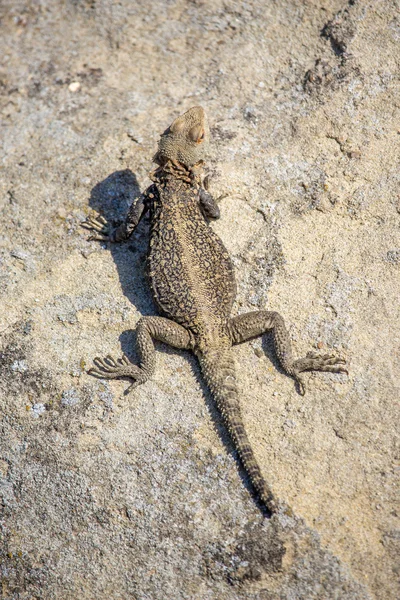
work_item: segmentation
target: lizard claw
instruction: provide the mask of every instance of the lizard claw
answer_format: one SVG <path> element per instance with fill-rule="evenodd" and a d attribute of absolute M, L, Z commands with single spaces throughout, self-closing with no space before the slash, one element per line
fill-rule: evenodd
<path fill-rule="evenodd" d="M 99 234 L 94 234 L 90 236 L 89 235 L 88 241 L 105 241 L 105 242 L 109 241 L 109 237 L 108 235 L 104 235 L 97 233 Z"/>
<path fill-rule="evenodd" d="M 131 394 L 142 382 L 138 380 L 133 382 L 129 385 L 129 387 L 124 391 L 124 395 L 127 396 Z"/>
<path fill-rule="evenodd" d="M 295 375 L 295 380 L 297 384 L 300 395 L 304 396 L 306 392 L 306 387 L 304 379 L 297 373 Z"/>

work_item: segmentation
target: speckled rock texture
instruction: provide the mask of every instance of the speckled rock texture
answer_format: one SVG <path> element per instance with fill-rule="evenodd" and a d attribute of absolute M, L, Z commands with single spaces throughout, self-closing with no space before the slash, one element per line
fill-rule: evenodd
<path fill-rule="evenodd" d="M 400 286 L 400 88 L 399 84 L 400 8 L 399 0 L 251 0 L 244 2 L 213 0 L 2 0 L 0 7 L 0 414 L 0 592 L 6 600 L 394 600 L 400 597 L 398 447 L 400 360 L 399 298 Z M 126 396 L 127 381 L 101 382 L 85 373 L 94 356 L 125 352 L 135 361 L 134 329 L 140 316 L 156 312 L 144 276 L 148 225 L 144 221 L 128 243 L 112 247 L 89 241 L 80 224 L 93 209 L 113 220 L 121 219 L 133 198 L 146 186 L 159 133 L 182 111 L 200 103 L 208 112 L 213 140 L 211 162 L 213 195 L 220 196 L 221 220 L 212 224 L 233 256 L 239 287 L 235 313 L 266 307 L 279 311 L 287 321 L 297 357 L 310 350 L 345 354 L 351 375 L 307 374 L 308 393 L 299 397 L 292 382 L 278 368 L 268 339 L 235 348 L 245 424 L 263 472 L 276 494 L 293 508 L 293 515 L 266 518 L 255 501 L 193 357 L 160 345 L 155 379 Z"/>

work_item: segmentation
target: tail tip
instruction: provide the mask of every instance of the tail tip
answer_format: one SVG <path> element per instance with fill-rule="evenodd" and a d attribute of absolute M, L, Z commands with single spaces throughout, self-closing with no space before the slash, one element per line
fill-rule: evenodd
<path fill-rule="evenodd" d="M 261 500 L 271 514 L 275 514 L 279 513 L 288 517 L 293 517 L 294 513 L 290 506 L 283 502 L 277 500 L 272 493 L 265 497 L 261 497 Z"/>

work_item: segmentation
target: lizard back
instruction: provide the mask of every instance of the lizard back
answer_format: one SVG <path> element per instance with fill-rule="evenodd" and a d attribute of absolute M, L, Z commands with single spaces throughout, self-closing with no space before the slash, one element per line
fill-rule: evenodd
<path fill-rule="evenodd" d="M 200 208 L 198 187 L 180 180 L 171 178 L 158 187 L 158 195 L 152 200 L 151 231 L 148 264 L 148 273 L 154 298 L 161 311 L 168 317 L 183 325 L 197 335 L 205 328 L 225 321 L 229 318 L 236 291 L 236 286 L 232 262 L 227 251 L 219 237 L 211 229 L 202 213 Z"/>

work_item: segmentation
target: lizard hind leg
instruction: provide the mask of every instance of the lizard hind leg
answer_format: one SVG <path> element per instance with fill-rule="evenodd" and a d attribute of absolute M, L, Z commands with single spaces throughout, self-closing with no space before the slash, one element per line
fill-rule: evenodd
<path fill-rule="evenodd" d="M 193 349 L 193 340 L 191 334 L 182 326 L 168 319 L 161 317 L 142 317 L 137 326 L 137 341 L 138 353 L 140 357 L 140 362 L 139 366 L 132 364 L 125 355 L 121 358 L 116 360 L 110 355 L 103 359 L 98 357 L 94 359 L 94 366 L 89 370 L 89 374 L 99 378 L 107 379 L 126 378 L 134 380 L 127 392 L 131 391 L 136 387 L 151 378 L 155 370 L 156 354 L 153 340 L 158 340 L 176 348 L 187 349 Z"/>
<path fill-rule="evenodd" d="M 344 366 L 346 362 L 343 358 L 328 354 L 322 355 L 313 352 L 309 352 L 306 357 L 296 360 L 293 359 L 290 337 L 285 326 L 284 320 L 280 314 L 276 312 L 262 310 L 247 313 L 231 319 L 228 325 L 228 327 L 233 344 L 241 343 L 264 334 L 266 331 L 272 331 L 274 339 L 276 353 L 279 361 L 282 367 L 286 373 L 294 378 L 298 385 L 301 396 L 305 394 L 306 388 L 305 383 L 300 373 L 313 370 L 335 373 L 349 373 Z"/>

